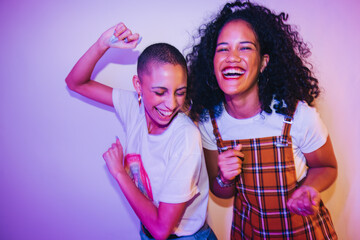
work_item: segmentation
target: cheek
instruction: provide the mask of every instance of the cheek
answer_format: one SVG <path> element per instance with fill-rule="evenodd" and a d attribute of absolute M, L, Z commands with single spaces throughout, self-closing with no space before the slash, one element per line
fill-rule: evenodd
<path fill-rule="evenodd" d="M 215 55 L 213 62 L 214 73 L 216 76 L 220 76 L 221 74 L 221 63 L 223 62 L 224 58 L 224 57 L 217 56 Z"/>
<path fill-rule="evenodd" d="M 184 105 L 186 97 L 185 94 L 184 96 L 178 97 L 177 100 L 179 106 L 180 106 Z"/>
<path fill-rule="evenodd" d="M 213 61 L 213 64 L 215 71 L 218 66 L 219 64 L 219 60 L 220 61 L 218 56 L 215 54 Z"/>
<path fill-rule="evenodd" d="M 158 101 L 159 102 L 157 97 L 155 94 L 155 96 L 151 94 L 143 94 L 143 102 L 145 106 L 149 109 L 155 105 L 156 105 Z"/>
<path fill-rule="evenodd" d="M 247 56 L 249 57 L 245 58 L 249 65 L 254 71 L 256 70 L 260 70 L 261 66 L 261 59 L 257 56 Z"/>

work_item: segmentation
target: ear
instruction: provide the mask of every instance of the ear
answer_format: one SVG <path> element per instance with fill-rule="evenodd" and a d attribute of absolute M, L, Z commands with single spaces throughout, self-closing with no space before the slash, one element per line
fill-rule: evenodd
<path fill-rule="evenodd" d="M 133 79 L 133 85 L 136 91 L 140 96 L 141 94 L 141 83 L 139 77 L 136 75 L 134 75 L 132 81 Z"/>
<path fill-rule="evenodd" d="M 268 54 L 264 54 L 262 57 L 261 64 L 260 72 L 262 73 L 265 69 L 269 61 L 269 56 Z"/>

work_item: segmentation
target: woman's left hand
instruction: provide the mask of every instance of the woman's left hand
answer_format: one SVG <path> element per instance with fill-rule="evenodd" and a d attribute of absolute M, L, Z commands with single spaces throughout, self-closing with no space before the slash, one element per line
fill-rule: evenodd
<path fill-rule="evenodd" d="M 116 139 L 116 143 L 113 143 L 111 147 L 103 154 L 103 157 L 110 172 L 115 179 L 118 173 L 125 173 L 125 170 L 123 166 L 123 149 L 119 139 Z"/>
<path fill-rule="evenodd" d="M 290 199 L 288 200 L 287 205 L 290 211 L 291 212 L 303 216 L 312 215 L 318 212 L 320 200 L 320 193 L 314 188 L 310 186 L 303 185 L 298 188 L 292 195 Z"/>
<path fill-rule="evenodd" d="M 140 35 L 137 33 L 132 33 L 132 32 L 124 23 L 120 23 L 112 27 L 103 33 L 97 41 L 100 46 L 106 47 L 110 47 L 124 49 L 132 49 L 136 47 L 139 43 L 140 41 Z"/>

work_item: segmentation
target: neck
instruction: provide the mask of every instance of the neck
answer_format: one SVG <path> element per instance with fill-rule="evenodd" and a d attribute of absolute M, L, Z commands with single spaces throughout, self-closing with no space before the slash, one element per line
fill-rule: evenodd
<path fill-rule="evenodd" d="M 154 135 L 159 135 L 166 131 L 172 121 L 172 120 L 166 125 L 160 125 L 153 121 L 146 111 L 146 108 L 145 111 L 145 115 L 146 123 L 148 131 L 149 134 Z"/>
<path fill-rule="evenodd" d="M 252 117 L 259 113 L 261 110 L 261 106 L 258 95 L 256 93 L 255 95 L 241 96 L 225 96 L 225 108 L 228 113 L 233 117 L 237 119 L 244 119 Z"/>
<path fill-rule="evenodd" d="M 152 122 L 147 119 L 146 120 L 148 132 L 149 134 L 154 135 L 158 135 L 163 133 L 168 127 L 169 126 L 160 126 Z"/>

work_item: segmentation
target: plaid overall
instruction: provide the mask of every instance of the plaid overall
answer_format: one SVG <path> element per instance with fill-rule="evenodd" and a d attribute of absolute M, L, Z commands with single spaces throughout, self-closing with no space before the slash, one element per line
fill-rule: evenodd
<path fill-rule="evenodd" d="M 316 215 L 308 216 L 302 216 L 291 213 L 287 208 L 286 203 L 299 184 L 297 183 L 295 169 L 291 136 L 289 135 L 292 122 L 292 117 L 285 117 L 281 136 L 277 136 L 261 138 L 240 140 L 222 140 L 215 118 L 211 116 L 212 125 L 217 142 L 218 152 L 220 153 L 236 146 L 242 143 L 242 151 L 245 155 L 242 165 L 242 172 L 236 179 L 236 190 L 234 204 L 232 229 L 231 234 L 231 239 L 332 239 L 338 239 L 329 213 L 321 200 L 319 211 Z"/>

